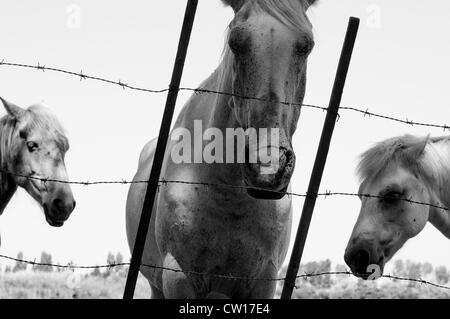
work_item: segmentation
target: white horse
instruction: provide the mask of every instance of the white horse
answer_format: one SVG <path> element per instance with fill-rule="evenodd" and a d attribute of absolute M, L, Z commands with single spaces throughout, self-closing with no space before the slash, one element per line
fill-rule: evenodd
<path fill-rule="evenodd" d="M 361 211 L 350 238 L 345 254 L 345 260 L 353 272 L 365 280 L 375 270 L 372 266 L 377 264 L 382 273 L 385 264 L 404 244 L 407 240 L 417 235 L 425 226 L 428 221 L 448 238 L 450 238 L 450 212 L 441 208 L 450 207 L 450 136 L 431 138 L 420 138 L 408 135 L 389 139 L 377 144 L 363 154 L 358 169 L 362 182 L 358 193 L 374 195 L 379 197 L 361 197 Z M 432 205 L 423 205 L 411 202 L 427 203 Z"/>
<path fill-rule="evenodd" d="M 64 160 L 65 154 L 69 147 L 68 139 L 64 134 L 63 128 L 49 109 L 41 105 L 34 105 L 24 109 L 0 98 L 7 113 L 0 121 L 0 216 L 13 195 L 19 186 L 25 189 L 43 208 L 47 222 L 52 226 L 59 227 L 68 219 L 75 206 L 75 202 L 70 185 L 48 181 L 44 182 L 37 179 L 50 179 L 64 181 L 68 181 Z"/>
<path fill-rule="evenodd" d="M 142 262 L 186 272 L 195 271 L 208 274 L 202 275 L 141 267 L 141 271 L 149 281 L 153 298 L 272 298 L 275 291 L 275 281 L 231 280 L 210 275 L 228 275 L 244 277 L 275 278 L 285 258 L 290 238 L 291 220 L 291 197 L 280 194 L 288 190 L 295 163 L 292 140 L 300 114 L 300 107 L 283 105 L 278 101 L 287 101 L 302 104 L 305 92 L 307 58 L 314 45 L 311 25 L 305 12 L 314 1 L 298 0 L 228 0 L 224 3 L 234 8 L 235 16 L 230 25 L 223 60 L 217 70 L 202 84 L 201 88 L 259 98 L 255 100 L 212 94 L 193 95 L 179 115 L 168 145 L 161 175 L 163 179 L 235 185 L 243 188 L 212 186 L 207 189 L 188 185 L 170 183 L 160 189 L 156 199 Z M 248 158 L 243 162 L 175 163 L 171 155 L 178 152 L 174 130 L 182 131 L 184 139 L 194 138 L 193 156 L 200 155 L 195 144 L 205 147 L 206 141 L 198 141 L 196 123 L 201 123 L 207 140 L 214 140 L 216 153 L 227 153 L 227 158 Z M 245 130 L 250 129 L 279 129 L 279 144 L 263 143 L 265 133 L 258 133 L 259 144 L 249 139 L 241 140 L 244 150 L 235 147 L 230 150 L 217 140 L 219 135 L 228 137 L 229 129 Z M 133 247 L 147 186 L 134 183 L 130 188 L 127 201 L 127 232 L 130 248 Z M 152 140 L 143 148 L 134 180 L 148 179 L 152 165 L 156 140 Z M 255 163 L 247 160 L 262 150 L 278 156 L 278 162 L 269 165 L 260 158 Z M 191 158 L 190 149 L 187 158 Z"/>

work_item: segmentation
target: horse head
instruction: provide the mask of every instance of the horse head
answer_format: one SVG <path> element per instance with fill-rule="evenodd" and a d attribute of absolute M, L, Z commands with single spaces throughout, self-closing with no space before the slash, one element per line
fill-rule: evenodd
<path fill-rule="evenodd" d="M 281 199 L 289 184 L 295 165 L 295 156 L 292 145 L 292 139 L 300 114 L 300 106 L 303 101 L 305 90 L 307 58 L 314 45 L 311 25 L 306 15 L 306 10 L 315 1 L 297 0 L 269 0 L 265 1 L 253 0 L 229 1 L 223 1 L 234 9 L 235 16 L 229 27 L 228 42 L 228 50 L 230 58 L 233 97 L 229 103 L 240 126 L 245 129 L 256 128 L 257 139 L 246 139 L 246 158 L 257 158 L 254 162 L 246 161 L 241 170 L 245 181 L 249 187 L 248 194 L 256 198 Z M 266 154 L 276 160 L 266 161 L 261 160 L 261 154 Z M 277 134 L 270 134 L 275 129 Z"/>
<path fill-rule="evenodd" d="M 69 183 L 64 160 L 65 154 L 69 148 L 68 139 L 64 134 L 61 125 L 49 110 L 41 105 L 35 105 L 25 109 L 1 99 L 8 115 L 2 119 L 3 125 L 1 146 L 1 169 L 11 173 L 8 178 L 15 187 L 19 186 L 25 189 L 43 208 L 47 222 L 52 226 L 61 227 L 75 208 L 75 202 Z M 55 179 L 62 182 L 54 182 Z"/>
<path fill-rule="evenodd" d="M 434 195 L 430 188 L 426 170 L 420 162 L 423 157 L 424 150 L 429 138 L 421 139 L 410 136 L 390 139 L 381 143 L 364 153 L 359 168 L 360 174 L 364 179 L 360 186 L 359 192 L 361 201 L 361 210 L 346 249 L 344 259 L 355 275 L 367 280 L 372 273 L 377 267 L 381 276 L 385 265 L 404 244 L 407 240 L 417 235 L 425 226 L 429 218 L 430 207 L 419 203 L 432 203 Z"/>

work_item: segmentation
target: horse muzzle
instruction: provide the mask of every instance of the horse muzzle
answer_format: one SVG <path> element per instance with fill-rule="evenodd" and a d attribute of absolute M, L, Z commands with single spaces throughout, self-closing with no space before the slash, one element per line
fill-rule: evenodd
<path fill-rule="evenodd" d="M 76 205 L 75 200 L 71 197 L 67 198 L 56 198 L 51 200 L 49 204 L 45 203 L 43 205 L 45 217 L 48 224 L 54 227 L 60 227 L 64 225 L 64 224 L 70 216 L 74 209 Z"/>
<path fill-rule="evenodd" d="M 295 156 L 292 150 L 291 151 L 283 147 L 278 149 L 272 148 L 270 152 L 280 152 L 276 156 L 272 156 L 270 161 L 261 162 L 259 159 L 256 163 L 246 162 L 243 168 L 244 179 L 247 186 L 247 193 L 252 197 L 257 199 L 278 200 L 284 197 L 294 170 L 295 164 Z M 263 151 L 267 153 L 267 149 Z M 261 150 L 257 152 L 260 154 Z"/>
<path fill-rule="evenodd" d="M 350 268 L 354 275 L 365 280 L 374 279 L 378 279 L 382 275 L 385 263 L 385 259 L 384 254 L 378 254 L 378 249 L 374 246 L 373 242 L 361 241 L 363 242 L 357 242 L 356 244 L 348 246 L 345 252 L 344 259 L 346 263 Z"/>

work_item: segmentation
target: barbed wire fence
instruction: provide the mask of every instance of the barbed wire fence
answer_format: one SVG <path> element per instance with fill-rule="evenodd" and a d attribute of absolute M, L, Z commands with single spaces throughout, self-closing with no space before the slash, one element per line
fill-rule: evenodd
<path fill-rule="evenodd" d="M 156 94 L 165 93 L 172 89 L 168 87 L 163 89 L 152 89 L 135 86 L 121 80 L 113 80 L 101 77 L 84 74 L 82 70 L 79 72 L 70 71 L 54 67 L 48 67 L 39 63 L 35 65 L 19 63 L 7 62 L 4 59 L 0 61 L 0 66 L 5 66 L 29 69 L 37 70 L 43 72 L 48 71 L 65 74 L 71 76 L 77 77 L 81 80 L 91 80 L 119 86 L 123 89 L 126 89 Z M 250 96 L 240 95 L 229 92 L 224 92 L 202 88 L 179 87 L 178 91 L 189 91 L 198 94 L 217 94 L 247 100 L 251 100 L 263 102 L 275 102 L 287 106 L 304 107 L 325 111 L 329 108 L 318 105 L 285 101 L 274 101 Z M 350 107 L 342 106 L 341 105 L 340 110 L 345 110 L 360 113 L 366 118 L 373 117 L 396 122 L 406 124 L 412 126 L 418 126 L 442 129 L 445 131 L 450 131 L 450 125 L 445 124 L 427 123 L 414 121 L 405 117 L 404 119 L 397 117 L 372 112 L 367 108 Z"/>
<path fill-rule="evenodd" d="M 421 205 L 439 209 L 446 211 L 450 211 L 448 207 L 425 202 L 416 201 L 410 198 L 405 198 L 394 196 L 385 196 L 361 193 L 341 192 L 335 192 L 328 190 L 322 193 L 312 194 L 303 194 L 292 192 L 288 192 L 276 191 L 258 187 L 243 185 L 235 185 L 216 183 L 190 181 L 176 180 L 167 180 L 163 179 L 158 182 L 160 187 L 169 184 L 179 184 L 196 186 L 239 189 L 246 190 L 251 189 L 261 191 L 269 192 L 281 195 L 285 195 L 304 198 L 311 196 L 327 198 L 333 196 L 349 196 L 363 198 L 373 198 L 389 200 L 395 200 L 407 202 L 413 204 Z M 52 182 L 57 183 L 86 186 L 103 185 L 120 185 L 143 184 L 147 184 L 151 182 L 147 180 L 137 180 L 131 181 L 123 179 L 115 181 L 64 181 L 55 179 L 24 175 L 10 172 L 0 169 L 0 174 L 4 174 L 14 176 L 40 181 L 43 183 L 47 183 Z"/>
<path fill-rule="evenodd" d="M 208 187 L 218 187 L 240 189 L 256 189 L 285 195 L 305 198 L 310 196 L 327 198 L 333 196 L 347 196 L 363 198 L 373 198 L 404 201 L 412 204 L 428 206 L 446 211 L 450 211 L 449 207 L 416 201 L 410 198 L 403 198 L 346 192 L 333 192 L 329 190 L 322 193 L 312 194 L 302 194 L 291 192 L 281 192 L 242 185 L 233 185 L 201 182 L 197 181 L 179 181 L 160 180 L 158 188 L 170 184 L 179 184 Z M 114 80 L 86 74 L 82 71 L 76 72 L 39 64 L 29 64 L 6 62 L 3 58 L 0 62 L 0 66 L 30 69 L 44 72 L 49 71 L 76 77 L 81 81 L 90 80 L 118 86 L 124 89 L 155 94 L 165 93 L 173 89 L 168 87 L 163 89 L 152 89 L 131 85 L 121 80 Z M 148 180 L 129 181 L 124 179 L 107 181 L 66 181 L 36 176 L 28 176 L 0 169 L 0 173 L 39 181 L 43 183 L 59 183 L 84 186 L 107 185 L 149 184 Z M 263 102 L 273 102 L 290 107 L 304 107 L 324 111 L 328 111 L 327 107 L 311 104 L 282 101 L 275 101 L 202 88 L 179 87 L 178 91 L 188 91 L 198 95 L 203 94 L 218 94 L 240 99 L 253 100 Z M 368 108 L 348 107 L 342 106 L 340 110 L 356 112 L 361 114 L 366 118 L 378 118 L 408 125 L 435 128 L 450 132 L 450 126 L 446 124 L 425 123 L 371 112 Z M 130 266 L 131 263 L 116 263 L 104 265 L 96 265 L 52 264 L 20 259 L 0 254 L 0 258 L 25 264 L 75 270 L 76 269 L 107 269 Z M 220 278 L 230 280 L 263 281 L 283 281 L 287 278 L 261 278 L 214 274 L 195 271 L 187 271 L 142 263 L 141 267 L 184 273 L 190 275 Z M 438 284 L 421 279 L 396 276 L 388 274 L 378 277 L 394 280 L 411 282 L 445 290 L 450 290 L 448 286 Z M 336 275 L 348 276 L 357 275 L 349 271 L 337 271 L 335 272 L 327 272 L 305 273 L 297 276 L 296 279 L 307 279 L 313 277 Z M 337 114 L 339 120 L 341 114 Z"/>
<path fill-rule="evenodd" d="M 217 274 L 195 271 L 186 271 L 167 267 L 141 263 L 141 267 L 164 271 L 169 271 L 177 273 L 183 273 L 187 275 L 222 279 L 236 281 L 255 281 L 278 282 L 285 281 L 285 277 L 276 278 L 250 277 L 227 275 Z M 81 269 L 82 270 L 107 269 L 111 269 L 119 267 L 125 267 L 130 266 L 131 262 L 114 263 L 99 265 L 87 265 L 65 264 L 45 263 L 21 259 L 0 254 L 0 259 L 5 259 L 9 260 L 34 266 L 50 267 L 71 270 Z M 388 274 L 372 277 L 375 279 L 383 278 L 393 280 L 415 283 L 432 287 L 445 290 L 450 291 L 450 287 L 422 279 L 418 278 L 410 278 Z M 296 279 L 305 279 L 326 276 L 352 276 L 359 275 L 347 270 L 345 271 L 339 271 L 317 272 L 304 273 L 296 276 Z M 296 290 L 300 287 L 296 286 Z"/>

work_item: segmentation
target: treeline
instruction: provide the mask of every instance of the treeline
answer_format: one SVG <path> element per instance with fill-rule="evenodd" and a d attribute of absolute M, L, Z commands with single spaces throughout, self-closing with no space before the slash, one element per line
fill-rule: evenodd
<path fill-rule="evenodd" d="M 394 260 L 391 275 L 398 277 L 422 280 L 429 280 L 441 285 L 445 285 L 450 283 L 450 271 L 447 267 L 442 265 L 435 267 L 429 262 L 420 263 L 407 260 Z M 4 273 L 14 273 L 30 269 L 35 272 L 60 272 L 65 271 L 69 268 L 57 267 L 53 267 L 53 259 L 51 254 L 44 251 L 41 255 L 39 262 L 35 264 L 30 264 L 18 261 L 13 266 L 7 265 L 4 269 Z M 328 259 L 320 261 L 314 261 L 301 264 L 298 275 L 337 272 L 344 272 L 348 271 L 346 265 L 338 264 L 333 267 L 332 262 Z M 107 276 L 112 273 L 122 273 L 126 272 L 127 267 L 118 264 L 124 263 L 123 256 L 120 252 L 115 254 L 109 252 L 105 261 L 105 265 L 112 265 L 112 267 L 100 268 L 93 268 L 90 274 L 94 276 Z M 330 288 L 334 283 L 331 275 L 326 274 L 319 276 L 312 276 L 306 279 L 309 284 L 316 287 L 325 288 Z M 19 261 L 24 259 L 23 253 L 19 252 L 16 257 Z M 284 277 L 286 273 L 287 267 L 285 266 L 282 270 L 280 276 Z M 76 265 L 71 260 L 67 265 Z M 304 281 L 305 279 L 299 279 L 299 281 Z"/>
<path fill-rule="evenodd" d="M 350 298 L 363 299 L 367 298 L 372 299 L 381 299 L 404 298 L 412 299 L 421 298 L 450 298 L 450 290 L 433 287 L 422 282 L 423 280 L 445 286 L 450 285 L 450 270 L 445 266 L 440 266 L 434 267 L 429 262 L 420 263 L 407 260 L 397 260 L 391 263 L 390 271 L 386 271 L 385 274 L 389 274 L 400 278 L 408 278 L 414 280 L 405 280 L 397 279 L 366 281 L 357 278 L 351 275 L 332 275 L 310 276 L 296 279 L 296 288 L 293 293 L 292 298 L 297 299 L 329 299 Z M 336 272 L 340 273 L 349 271 L 345 265 L 339 264 L 333 266 L 330 260 L 321 260 L 301 264 L 298 275 L 311 275 L 321 273 L 325 273 Z M 277 288 L 276 298 L 280 297 L 282 286 L 282 281 Z M 287 269 L 284 266 L 280 276 L 284 277 Z M 412 281 L 417 279 L 419 282 Z"/>
<path fill-rule="evenodd" d="M 24 258 L 23 252 L 19 252 L 16 258 L 17 260 L 13 266 L 7 264 L 4 269 L 4 273 L 15 273 L 30 270 L 34 272 L 45 272 L 49 273 L 54 272 L 62 272 L 72 269 L 69 267 L 58 267 L 54 266 L 53 259 L 51 254 L 44 251 L 41 254 L 39 261 L 27 262 L 21 262 Z M 106 277 L 113 273 L 123 274 L 125 267 L 122 265 L 123 261 L 123 255 L 119 252 L 115 254 L 109 252 L 106 259 L 105 265 L 113 265 L 110 267 L 102 268 L 95 266 L 89 275 L 96 276 L 101 276 Z M 71 261 L 63 266 L 75 266 L 75 262 Z M 0 265 L 0 273 L 2 270 L 1 263 Z M 56 264 L 61 265 L 58 262 Z"/>
<path fill-rule="evenodd" d="M 430 263 L 428 262 L 421 263 L 408 260 L 395 260 L 393 263 L 393 268 L 390 274 L 394 276 L 399 277 L 420 280 L 429 280 L 441 285 L 445 285 L 450 283 L 450 269 L 443 265 L 435 267 Z M 314 261 L 301 264 L 298 275 L 325 273 L 334 272 L 346 272 L 350 270 L 344 265 L 338 264 L 333 267 L 332 262 L 328 259 L 320 261 Z M 306 280 L 310 285 L 323 288 L 330 288 L 333 284 L 332 276 L 336 278 L 336 276 L 329 275 L 323 275 L 316 277 L 312 276 L 306 279 L 299 279 L 299 282 Z M 288 268 L 286 266 L 282 268 L 281 276 L 284 277 Z"/>

